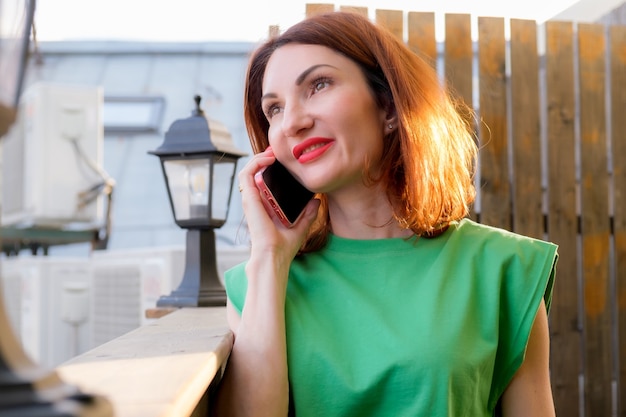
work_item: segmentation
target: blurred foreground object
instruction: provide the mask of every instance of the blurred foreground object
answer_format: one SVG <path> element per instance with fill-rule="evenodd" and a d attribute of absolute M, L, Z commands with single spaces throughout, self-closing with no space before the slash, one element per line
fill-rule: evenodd
<path fill-rule="evenodd" d="M 35 364 L 25 353 L 22 347 L 13 333 L 4 305 L 4 298 L 0 287 L 0 413 L 3 417 L 74 416 L 112 416 L 113 412 L 110 403 L 103 398 L 82 393 L 75 387 L 65 384 L 56 373 L 43 369 Z M 35 7 L 35 0 L 0 0 L 0 75 L 0 138 L 6 134 L 16 118 L 16 111 L 22 86 Z"/>

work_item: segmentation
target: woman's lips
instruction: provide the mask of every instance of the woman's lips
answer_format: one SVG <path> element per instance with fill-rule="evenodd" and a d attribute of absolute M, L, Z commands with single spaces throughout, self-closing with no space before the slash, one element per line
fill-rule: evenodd
<path fill-rule="evenodd" d="M 305 140 L 294 147 L 293 152 L 294 157 L 301 163 L 307 163 L 319 157 L 327 151 L 331 147 L 334 142 L 334 140 L 328 138 L 314 137 Z"/>

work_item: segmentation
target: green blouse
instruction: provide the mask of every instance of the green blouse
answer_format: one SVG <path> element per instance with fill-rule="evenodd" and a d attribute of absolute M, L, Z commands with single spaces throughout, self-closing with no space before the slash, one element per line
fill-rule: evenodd
<path fill-rule="evenodd" d="M 438 238 L 354 240 L 331 236 L 325 249 L 296 258 L 291 266 L 286 299 L 286 320 L 289 374 L 292 398 L 297 417 L 370 416 L 446 416 L 493 416 L 499 399 L 522 362 L 533 321 L 542 297 L 549 309 L 558 250 L 555 245 L 479 224 L 466 219 L 452 225 Z M 247 281 L 243 263 L 227 272 L 225 278 L 228 297 L 239 312 L 244 308 Z"/>

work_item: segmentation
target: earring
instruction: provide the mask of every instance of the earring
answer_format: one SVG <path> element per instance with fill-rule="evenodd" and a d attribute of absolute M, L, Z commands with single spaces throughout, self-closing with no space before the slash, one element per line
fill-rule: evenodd
<path fill-rule="evenodd" d="M 393 127 L 393 124 L 389 123 L 387 127 L 389 128 L 387 129 L 391 129 L 389 130 L 393 129 L 394 125 Z"/>

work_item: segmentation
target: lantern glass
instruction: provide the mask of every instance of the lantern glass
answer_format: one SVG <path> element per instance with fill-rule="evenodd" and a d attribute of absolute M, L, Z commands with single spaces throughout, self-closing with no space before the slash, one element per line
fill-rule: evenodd
<path fill-rule="evenodd" d="M 195 221 L 208 221 L 210 217 L 209 208 L 209 201 L 211 189 L 210 160 L 206 158 L 184 159 L 168 159 L 163 161 L 163 165 L 171 200 L 174 215 L 176 222 Z"/>
<path fill-rule="evenodd" d="M 224 224 L 228 216 L 229 209 L 236 164 L 236 158 L 222 156 L 216 159 L 213 164 L 213 190 L 211 204 L 212 219 L 216 224 L 220 226 Z"/>
<path fill-rule="evenodd" d="M 164 172 L 166 179 L 175 221 L 180 227 L 221 227 L 227 219 L 237 158 L 220 155 L 211 154 L 190 158 L 166 158 L 162 160 Z"/>

